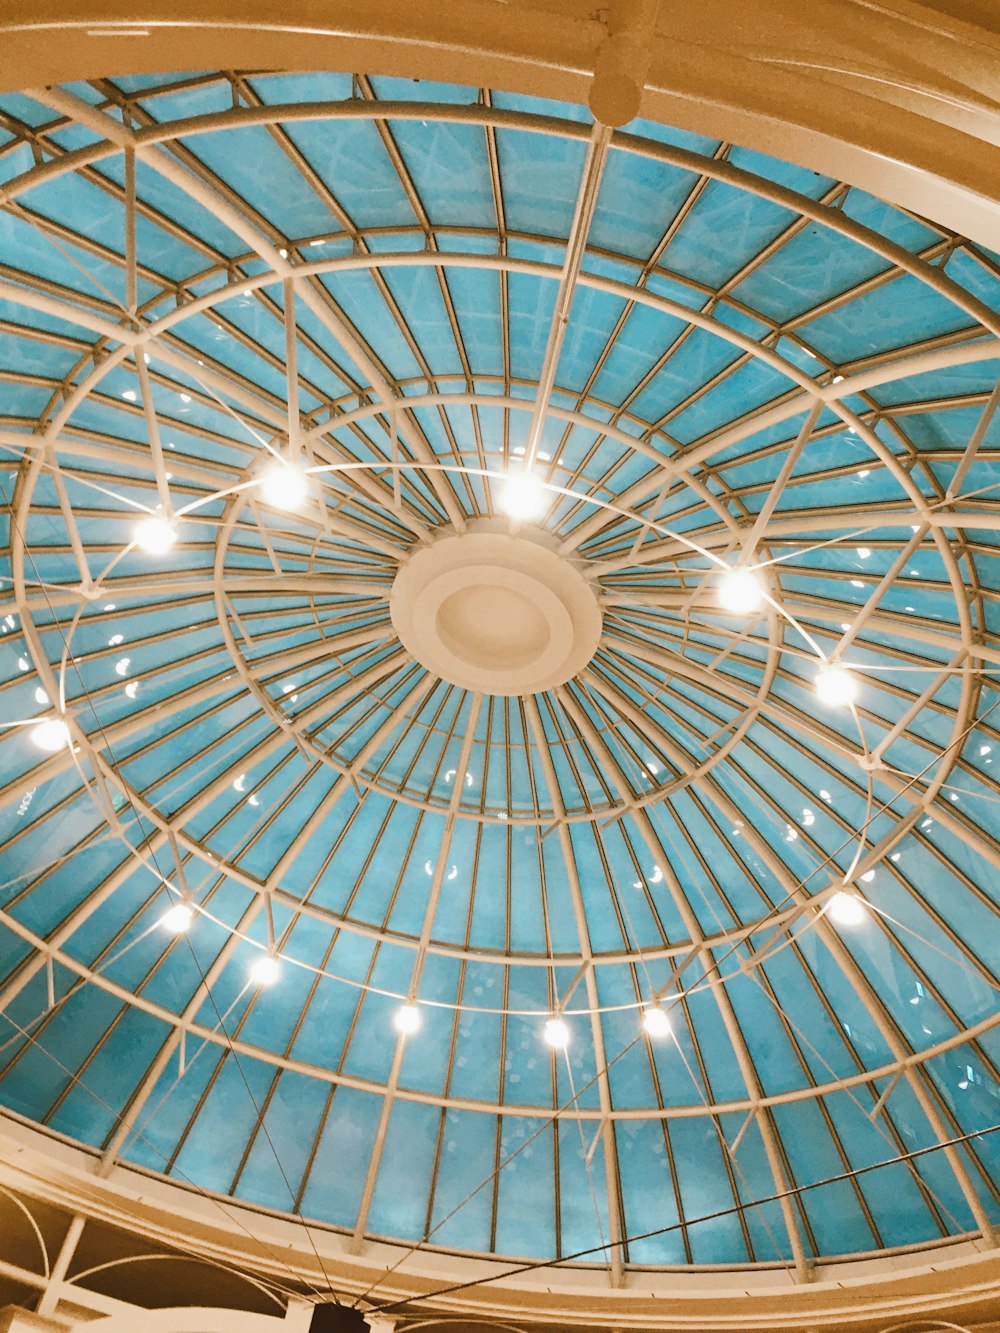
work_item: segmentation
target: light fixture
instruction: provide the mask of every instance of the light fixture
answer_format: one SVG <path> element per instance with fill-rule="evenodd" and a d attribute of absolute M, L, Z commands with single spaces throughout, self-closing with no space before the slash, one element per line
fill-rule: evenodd
<path fill-rule="evenodd" d="M 570 1030 L 565 1021 L 557 1017 L 553 1017 L 546 1022 L 543 1031 L 544 1039 L 549 1046 L 558 1049 L 564 1049 L 570 1042 Z"/>
<path fill-rule="evenodd" d="M 303 504 L 309 494 L 309 482 L 307 474 L 296 463 L 283 459 L 278 459 L 265 469 L 259 480 L 263 500 L 277 508 L 289 510 L 298 508 Z"/>
<path fill-rule="evenodd" d="M 69 745 L 71 740 L 71 733 L 66 723 L 61 718 L 50 718 L 42 721 L 33 727 L 30 734 L 33 742 L 37 748 L 49 753 L 53 753 Z"/>
<path fill-rule="evenodd" d="M 850 706 L 857 699 L 859 691 L 858 679 L 850 669 L 835 663 L 829 663 L 820 669 L 815 678 L 816 691 L 821 701 L 826 705 L 836 707 Z"/>
<path fill-rule="evenodd" d="M 508 473 L 500 494 L 500 505 L 510 517 L 521 520 L 528 520 L 539 517 L 543 514 L 547 506 L 548 498 L 545 485 L 536 475 L 528 471 L 519 470 Z"/>
<path fill-rule="evenodd" d="M 735 567 L 727 570 L 723 575 L 719 585 L 718 594 L 720 605 L 726 610 L 739 615 L 750 614 L 759 608 L 763 599 L 763 590 L 760 580 L 752 570 L 746 567 Z"/>
<path fill-rule="evenodd" d="M 177 542 L 177 533 L 173 524 L 164 515 L 154 514 L 140 521 L 134 529 L 134 541 L 145 552 L 152 555 L 162 555 L 168 553 Z"/>
<path fill-rule="evenodd" d="M 857 895 L 846 891 L 839 891 L 831 896 L 827 905 L 827 913 L 836 924 L 849 927 L 858 925 L 866 920 L 868 913 L 864 900 Z"/>
<path fill-rule="evenodd" d="M 280 965 L 277 959 L 269 954 L 261 954 L 251 965 L 249 974 L 251 983 L 262 987 L 269 986 L 276 982 L 280 974 Z"/>
<path fill-rule="evenodd" d="M 667 1014 L 658 1004 L 644 1009 L 642 1018 L 644 1030 L 652 1037 L 661 1038 L 669 1035 L 671 1031 L 671 1024 Z"/>
<path fill-rule="evenodd" d="M 416 1032 L 421 1027 L 422 1017 L 417 1005 L 406 1003 L 397 1008 L 393 1017 L 394 1025 L 399 1033 L 406 1035 Z"/>
<path fill-rule="evenodd" d="M 161 918 L 159 924 L 172 934 L 179 935 L 185 933 L 191 926 L 194 916 L 193 910 L 186 904 L 181 901 L 172 905 Z"/>

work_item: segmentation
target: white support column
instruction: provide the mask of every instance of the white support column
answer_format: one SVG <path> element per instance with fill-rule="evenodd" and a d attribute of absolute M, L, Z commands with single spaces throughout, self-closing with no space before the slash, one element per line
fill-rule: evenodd
<path fill-rule="evenodd" d="M 661 0 L 612 0 L 605 11 L 608 34 L 598 53 L 593 81 L 589 93 L 589 105 L 595 119 L 608 126 L 621 127 L 638 115 L 655 45 L 656 23 Z"/>
<path fill-rule="evenodd" d="M 75 1214 L 71 1219 L 67 1233 L 49 1277 L 47 1285 L 38 1303 L 37 1309 L 38 1315 L 45 1316 L 54 1314 L 59 1301 L 60 1290 L 64 1282 L 84 1229 L 86 1219 L 81 1214 Z"/>
<path fill-rule="evenodd" d="M 314 1308 L 312 1303 L 304 1300 L 290 1299 L 288 1303 L 281 1333 L 308 1333 Z"/>

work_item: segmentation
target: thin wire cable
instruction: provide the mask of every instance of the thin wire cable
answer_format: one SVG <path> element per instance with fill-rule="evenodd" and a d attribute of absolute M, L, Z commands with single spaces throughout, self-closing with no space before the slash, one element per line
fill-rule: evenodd
<path fill-rule="evenodd" d="M 768 1221 L 766 1209 L 760 1206 L 760 1201 L 754 1198 L 754 1193 L 744 1170 L 738 1159 L 737 1151 L 731 1148 L 719 1124 L 718 1134 L 727 1157 L 732 1164 L 749 1199 L 749 1204 L 744 1204 L 740 1209 L 741 1218 L 748 1207 L 759 1209 L 758 1216 L 765 1231 L 774 1248 L 778 1262 L 790 1272 L 795 1270 L 794 1256 L 789 1256 L 783 1253 L 782 1248 Z M 675 1032 L 672 1027 L 670 1035 L 699 1098 L 706 1110 L 707 1117 L 714 1122 L 716 1118 L 712 1113 L 707 1091 L 702 1085 L 701 1081 L 695 1074 Z M 757 1111 L 751 1110 L 748 1114 L 757 1122 Z M 741 1200 L 733 1199 L 739 1207 Z"/>
<path fill-rule="evenodd" d="M 811 879 L 833 861 L 840 852 L 851 846 L 856 836 L 862 836 L 870 825 L 883 814 L 890 811 L 893 804 L 952 748 L 963 741 L 965 736 L 1000 705 L 1000 697 L 981 716 L 974 720 L 964 732 L 941 751 L 911 780 L 887 802 L 881 805 L 860 828 L 857 835 L 851 835 L 821 861 L 805 878 L 801 879 L 774 904 L 769 916 L 781 909 L 787 903 L 793 902 L 798 891 L 806 886 Z M 714 971 L 724 961 L 738 951 L 744 941 L 739 941 L 731 946 L 718 960 L 714 960 Z M 752 799 L 757 801 L 757 797 L 750 785 L 744 783 Z M 733 771 L 739 775 L 742 782 L 742 771 L 735 765 L 731 765 Z M 764 918 L 757 928 L 763 928 L 768 918 Z M 766 807 L 760 806 L 769 814 Z"/>
<path fill-rule="evenodd" d="M 495 1273 L 373 1307 L 371 1313 L 381 1315 L 411 1308 L 417 1302 L 428 1302 L 477 1286 L 488 1285 L 527 1273 L 562 1266 L 602 1251 L 603 1247 L 595 1246 L 553 1259 L 526 1263 Z M 797 1197 L 804 1193 L 827 1186 L 853 1180 L 860 1176 L 952 1147 L 960 1146 L 975 1138 L 984 1138 L 1000 1130 L 1000 1122 L 985 1128 L 952 1138 L 944 1142 L 912 1151 L 884 1161 L 849 1170 L 812 1183 L 776 1192 L 757 1201 L 758 1206 Z M 738 1206 L 719 1210 L 691 1219 L 623 1237 L 610 1243 L 622 1247 L 677 1231 L 682 1228 L 719 1220 L 739 1212 Z"/>
<path fill-rule="evenodd" d="M 383 993 L 392 998 L 406 998 L 400 993 L 390 992 L 369 986 L 363 982 L 359 982 L 347 977 L 341 978 L 332 973 L 328 973 L 327 970 L 314 968 L 315 966 L 307 964 L 295 958 L 288 958 L 284 956 L 285 960 L 296 966 L 302 966 L 312 972 L 316 972 L 332 978 L 332 980 L 342 980 L 360 989 L 375 989 L 378 993 Z M 772 813 L 767 806 L 762 805 L 756 794 L 743 779 L 743 775 L 740 770 L 735 768 L 735 772 L 740 779 L 744 786 L 747 786 L 749 796 L 751 796 L 752 800 L 763 809 L 765 814 L 768 818 L 772 818 Z M 817 873 L 826 864 L 841 850 L 853 840 L 845 840 L 844 844 L 841 844 L 840 848 L 835 849 L 811 874 L 800 881 L 799 886 L 803 886 L 808 883 L 809 878 L 812 878 L 812 874 Z M 947 753 L 947 748 L 937 756 L 935 756 L 921 772 L 916 774 L 907 783 L 908 786 L 919 780 L 928 769 L 945 753 Z M 880 809 L 876 811 L 859 832 L 863 833 L 865 826 L 880 814 L 885 812 L 894 801 L 905 792 L 900 792 L 893 796 L 891 801 L 885 803 Z M 737 941 L 731 948 L 713 963 L 713 970 L 717 970 L 722 962 L 740 947 L 740 941 Z M 772 906 L 771 912 L 768 913 L 768 917 L 770 917 L 781 909 L 785 901 L 791 900 L 792 894 L 790 891 L 784 898 Z M 606 1006 L 598 1012 L 610 1012 L 614 1009 L 641 1008 L 641 1001 L 634 1005 Z M 982 714 L 973 721 L 969 729 L 980 724 L 988 714 L 995 706 L 1000 705 L 1000 700 L 997 700 L 986 713 Z M 476 1012 L 496 1012 L 513 1013 L 513 1010 L 489 1010 L 481 1008 L 478 1006 L 469 1006 L 467 1008 L 476 1009 Z M 707 982 L 702 981 L 699 985 L 684 992 L 679 992 L 684 994 L 695 993 L 697 989 L 702 989 Z M 445 1001 L 430 1001 L 437 1006 L 445 1006 L 445 1008 L 456 1008 L 456 1006 L 447 1004 Z M 154 860 L 151 867 L 156 874 L 165 882 L 165 878 L 162 876 L 158 865 L 157 867 Z M 755 929 L 763 929 L 769 918 L 765 917 L 755 926 Z M 951 744 L 956 744 L 962 740 L 967 733 L 963 733 L 963 736 L 957 738 Z M 572 1010 L 573 1013 L 588 1013 L 592 1010 Z M 139 821 L 139 817 L 135 811 L 135 806 L 132 805 L 133 813 L 136 813 L 136 821 Z M 212 920 L 217 920 L 217 918 L 211 916 L 211 913 L 202 913 L 207 915 Z M 132 849 L 134 854 L 137 849 Z M 223 922 L 217 922 L 217 924 L 223 924 Z M 784 943 L 780 948 L 784 948 Z M 241 932 L 232 932 L 238 934 Z"/>
<path fill-rule="evenodd" d="M 0 1019 L 16 1029 L 20 1036 L 29 1042 L 43 1055 L 54 1063 L 61 1072 L 67 1076 L 71 1084 L 78 1087 L 89 1095 L 112 1116 L 116 1124 L 132 1128 L 124 1113 L 118 1112 L 97 1093 L 82 1077 L 67 1066 L 6 1011 L 0 1011 Z M 245 1225 L 239 1216 L 229 1211 L 217 1196 L 206 1190 L 174 1164 L 173 1172 L 202 1197 L 212 1203 L 230 1223 L 235 1222 L 253 1243 L 269 1254 L 274 1261 L 287 1272 L 293 1284 L 303 1283 L 310 1286 L 315 1296 L 321 1300 L 326 1297 L 305 1278 L 296 1275 L 284 1260 Z M 142 1136 L 142 1142 L 167 1164 L 168 1159 L 153 1142 Z"/>
<path fill-rule="evenodd" d="M 770 986 L 764 984 L 755 966 L 747 970 L 747 975 L 776 1011 L 780 1019 L 786 1023 L 798 1039 L 813 1055 L 835 1082 L 839 1080 L 837 1072 L 781 1004 Z M 893 1150 L 898 1146 L 881 1125 L 872 1119 L 852 1087 L 843 1086 L 838 1090 L 843 1092 Z M 914 1171 L 918 1189 L 924 1190 L 954 1225 L 956 1232 L 962 1231 L 961 1224 L 930 1184 L 926 1182 Z M 668 829 L 666 833 L 677 856 L 686 866 L 690 875 L 691 864 L 683 850 L 674 843 Z M 714 906 L 702 890 L 698 877 L 694 876 L 693 881 L 697 886 L 710 913 L 718 919 Z M 802 1059 L 800 1064 L 807 1070 L 806 1060 Z M 806 965 L 800 957 L 799 964 L 805 969 Z M 758 960 L 761 965 L 768 960 Z"/>
<path fill-rule="evenodd" d="M 214 996 L 191 940 L 186 934 L 185 940 L 199 978 L 199 984 L 216 1015 L 223 1035 L 227 1041 L 231 1054 L 255 1111 L 259 1127 L 272 1152 L 275 1162 L 288 1190 L 294 1214 L 298 1216 L 331 1293 L 337 1298 L 332 1283 L 309 1226 L 302 1215 L 295 1212 L 296 1196 L 256 1100 L 231 1036 L 226 1028 Z M 148 855 L 156 868 L 162 885 L 165 881 L 147 830 L 143 827 L 131 796 L 131 792 L 126 784 L 125 795 L 137 820 Z M 29 560 L 37 573 L 32 551 L 21 528 L 12 503 L 0 486 L 0 498 L 6 505 L 12 527 L 17 531 Z M 113 751 L 82 674 L 77 666 L 77 675 L 100 731 L 106 752 L 111 756 L 112 766 L 117 769 Z M 65 636 L 60 621 L 46 594 L 46 600 L 53 624 L 65 642 Z"/>
<path fill-rule="evenodd" d="M 581 1155 L 584 1162 L 599 1238 L 605 1243 L 605 1232 L 598 1195 L 593 1176 L 593 1156 L 600 1136 L 603 1130 L 603 1122 L 599 1122 L 593 1146 L 588 1150 L 583 1128 L 583 1120 L 576 1116 L 581 1148 Z M 571 1094 L 574 1101 L 577 1097 L 568 1046 L 563 1046 L 563 1052 Z M 609 1267 L 612 1262 L 611 1247 L 604 1243 L 601 1248 L 609 1250 Z"/>
<path fill-rule="evenodd" d="M 422 1241 L 413 1244 L 401 1255 L 363 1292 L 357 1298 L 355 1304 L 364 1300 L 376 1290 L 413 1255 L 425 1248 L 431 1237 L 462 1210 L 480 1191 L 493 1182 L 504 1168 L 542 1134 L 552 1127 L 583 1093 L 596 1085 L 601 1077 L 634 1048 L 643 1038 L 641 1031 L 609 1061 L 578 1089 L 574 1095 L 541 1123 L 529 1136 L 462 1199 L 429 1231 Z"/>
<path fill-rule="evenodd" d="M 94 976 L 103 975 L 109 967 L 118 961 L 133 948 L 150 936 L 158 927 L 159 923 L 154 923 L 98 966 L 90 969 Z M 29 1026 L 33 1027 L 51 1016 L 64 1004 L 88 984 L 87 978 L 81 977 L 52 1005 L 48 1007 L 29 1021 Z M 0 1043 L 0 1055 L 19 1038 L 15 1035 L 6 1042 Z"/>
<path fill-rule="evenodd" d="M 868 904 L 875 913 L 902 931 L 912 936 L 921 944 L 968 973 L 978 981 L 999 992 L 1000 992 L 1000 980 L 974 967 L 959 955 L 950 953 L 924 936 L 914 928 L 899 920 L 877 904 L 869 900 Z"/>

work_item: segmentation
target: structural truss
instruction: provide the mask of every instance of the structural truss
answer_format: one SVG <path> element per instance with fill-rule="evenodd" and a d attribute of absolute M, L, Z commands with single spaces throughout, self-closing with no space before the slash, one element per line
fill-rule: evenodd
<path fill-rule="evenodd" d="M 0 596 L 0 1099 L 9 1110 L 117 1162 L 343 1232 L 357 1250 L 372 1236 L 469 1255 L 575 1261 L 619 1285 L 633 1269 L 771 1266 L 805 1278 L 813 1262 L 975 1236 L 989 1243 L 1000 1212 L 997 970 L 1000 896 L 1000 567 L 1000 257 L 847 185 L 731 145 L 639 121 L 613 136 L 576 108 L 478 89 L 352 75 L 204 74 L 103 81 L 0 97 L 0 457 L 4 575 Z M 431 675 L 397 640 L 388 600 L 399 567 L 436 537 L 497 516 L 505 476 L 528 465 L 548 489 L 540 527 L 594 589 L 604 622 L 597 653 L 564 685 L 524 697 L 467 691 Z M 765 596 L 749 615 L 720 608 L 719 576 L 735 563 L 753 566 Z M 263 472 L 277 458 L 301 462 L 307 491 L 299 508 L 282 508 Z M 813 680 L 831 662 L 858 684 L 853 705 L 824 705 Z M 136 543 L 136 524 L 158 514 L 177 539 L 158 555 Z M 553 1015 L 567 1024 L 568 1045 L 542 1040 Z M 189 908 L 190 929 L 171 934 L 163 915 Z M 401 1004 L 415 1008 L 418 1031 L 393 1026 Z"/>

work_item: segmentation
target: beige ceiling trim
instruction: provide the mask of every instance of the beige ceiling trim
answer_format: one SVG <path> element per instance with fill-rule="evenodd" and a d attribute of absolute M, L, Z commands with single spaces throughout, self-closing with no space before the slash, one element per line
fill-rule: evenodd
<path fill-rule="evenodd" d="M 766 151 L 865 188 L 992 247 L 1000 236 L 1000 136 L 996 90 L 1000 83 L 1000 32 L 989 4 L 940 5 L 904 0 L 758 0 L 751 9 L 741 0 L 703 0 L 697 5 L 661 5 L 643 108 L 645 116 Z M 587 0 L 346 0 L 333 7 L 318 0 L 288 0 L 277 12 L 255 0 L 135 0 L 129 7 L 86 0 L 8 0 L 0 17 L 0 87 L 16 88 L 111 74 L 206 68 L 358 70 L 444 80 L 586 102 L 598 53 L 607 36 L 606 9 Z"/>

